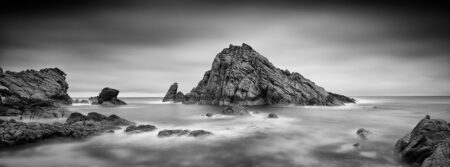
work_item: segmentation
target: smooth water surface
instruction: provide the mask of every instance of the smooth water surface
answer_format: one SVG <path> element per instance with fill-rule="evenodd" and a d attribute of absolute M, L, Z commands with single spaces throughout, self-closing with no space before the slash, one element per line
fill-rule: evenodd
<path fill-rule="evenodd" d="M 114 114 L 141 124 L 151 124 L 159 127 L 156 131 L 138 134 L 126 134 L 121 130 L 117 130 L 112 134 L 106 134 L 77 141 L 56 139 L 18 147 L 5 149 L 0 149 L 0 166 L 31 166 L 35 167 L 64 166 L 70 167 L 75 166 L 109 167 L 136 166 L 174 167 L 178 166 L 195 167 L 199 166 L 248 167 L 254 166 L 277 167 L 291 166 L 320 167 L 371 167 L 406 166 L 393 154 L 393 147 L 396 141 L 408 132 L 427 114 L 434 118 L 450 120 L 450 97 L 357 97 L 358 103 L 335 107 L 311 106 L 293 106 L 249 107 L 253 114 L 247 117 L 239 117 L 216 115 L 212 118 L 202 116 L 207 113 L 219 114 L 223 107 L 198 105 L 188 105 L 165 103 L 160 102 L 162 98 L 122 98 L 129 105 L 117 107 L 106 107 L 86 105 L 76 105 L 69 107 L 70 110 L 85 113 L 95 111 L 106 115 Z M 203 129 L 211 132 L 215 135 L 202 138 L 184 137 L 157 138 L 157 132 L 163 129 Z M 372 132 L 366 139 L 360 138 L 355 132 L 360 128 L 364 128 Z M 270 113 L 278 114 L 279 119 L 269 119 L 265 117 Z M 360 147 L 353 147 L 354 143 L 359 143 Z"/>

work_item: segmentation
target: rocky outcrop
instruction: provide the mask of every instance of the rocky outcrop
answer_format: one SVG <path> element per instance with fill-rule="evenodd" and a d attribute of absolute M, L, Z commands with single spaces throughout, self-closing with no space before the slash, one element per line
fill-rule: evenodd
<path fill-rule="evenodd" d="M 266 117 L 274 119 L 278 118 L 278 115 L 274 114 L 275 113 L 271 113 Z"/>
<path fill-rule="evenodd" d="M 99 104 L 108 106 L 121 105 L 125 105 L 127 104 L 123 101 L 117 98 L 118 94 L 119 94 L 119 90 L 107 87 L 106 87 L 102 89 L 100 94 L 99 95 L 99 96 L 89 98 L 92 102 L 92 104 Z"/>
<path fill-rule="evenodd" d="M 244 105 L 290 104 L 303 105 L 341 105 L 345 103 L 352 103 L 356 100 L 345 96 L 328 92 L 323 88 L 318 86 L 298 73 L 280 69 L 275 67 L 269 60 L 257 52 L 247 44 L 242 44 L 242 46 L 235 46 L 231 45 L 218 54 L 213 61 L 212 68 L 204 74 L 203 78 L 191 92 L 186 94 L 182 103 L 191 104 L 195 103 L 200 104 L 225 105 L 235 104 Z M 176 91 L 169 89 L 168 94 L 172 97 Z"/>
<path fill-rule="evenodd" d="M 420 121 L 412 131 L 396 142 L 395 149 L 405 161 L 417 166 L 419 165 L 423 167 L 439 167 L 450 166 L 450 126 L 446 121 L 438 119 L 431 119 L 428 115 Z"/>
<path fill-rule="evenodd" d="M 185 129 L 186 130 L 180 129 L 169 130 L 165 129 L 167 130 L 162 130 L 158 133 L 158 137 L 164 137 L 181 136 L 185 136 L 198 137 L 211 135 L 214 133 L 208 132 L 210 131 L 200 130 L 193 130 L 193 131 Z"/>
<path fill-rule="evenodd" d="M 183 93 L 179 91 L 177 93 L 178 88 L 178 84 L 177 83 L 173 83 L 169 88 L 164 98 L 163 97 L 163 102 L 171 101 L 174 102 L 180 102 L 184 101 L 185 97 Z"/>
<path fill-rule="evenodd" d="M 119 126 L 124 126 L 133 125 L 134 123 L 126 120 L 115 115 L 112 115 L 108 117 L 98 113 L 89 113 L 87 116 L 79 113 L 72 113 L 67 120 L 65 124 L 57 122 L 52 124 L 36 123 L 30 123 L 18 122 L 13 120 L 7 121 L 0 121 L 0 146 L 5 145 L 14 145 L 31 143 L 46 139 L 58 137 L 73 138 L 84 138 L 90 136 L 104 133 L 119 128 Z"/>
<path fill-rule="evenodd" d="M 58 68 L 47 68 L 38 71 L 32 70 L 20 71 L 22 72 L 1 71 L 0 76 L 0 85 L 5 88 L 0 89 L 0 96 L 1 100 L 0 107 L 0 115 L 28 115 L 32 117 L 59 117 L 65 115 L 66 110 L 62 109 L 62 105 L 70 105 L 73 101 L 67 93 L 68 85 L 65 79 L 66 74 Z M 10 111 L 20 111 L 19 113 Z M 46 111 L 52 111 L 47 114 Z"/>
<path fill-rule="evenodd" d="M 135 126 L 137 125 L 130 125 L 132 126 L 128 126 L 125 130 L 126 133 L 137 133 L 148 132 L 152 131 L 156 129 L 156 127 L 152 125 L 141 125 Z"/>
<path fill-rule="evenodd" d="M 248 115 L 250 114 L 247 109 L 247 108 L 244 107 L 239 105 L 235 105 L 231 106 L 228 106 L 223 109 L 222 112 L 223 115 L 238 115 L 242 116 L 244 115 Z"/>

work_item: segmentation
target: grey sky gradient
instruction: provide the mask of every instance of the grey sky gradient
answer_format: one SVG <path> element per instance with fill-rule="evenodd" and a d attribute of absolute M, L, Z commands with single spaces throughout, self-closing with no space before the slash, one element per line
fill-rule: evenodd
<path fill-rule="evenodd" d="M 9 11 L 0 26 L 0 66 L 5 70 L 19 71 L 25 69 L 38 69 L 48 67 L 58 67 L 68 74 L 69 92 L 71 96 L 93 96 L 106 86 L 120 89 L 122 96 L 140 96 L 161 95 L 165 93 L 171 83 L 178 82 L 180 90 L 186 93 L 192 89 L 202 77 L 204 72 L 209 69 L 216 54 L 230 44 L 239 45 L 244 42 L 248 44 L 271 61 L 275 66 L 298 72 L 329 91 L 351 96 L 404 95 L 450 95 L 450 43 L 448 19 L 439 12 L 434 13 L 429 10 L 418 12 L 413 9 L 402 10 L 382 6 L 372 7 L 365 5 L 345 6 L 325 3 L 309 5 L 284 3 L 278 4 L 266 3 L 231 3 L 209 4 L 203 1 L 196 3 L 161 3 L 137 1 L 126 5 L 102 5 L 101 3 L 86 7 L 52 6 L 41 11 L 21 12 Z"/>

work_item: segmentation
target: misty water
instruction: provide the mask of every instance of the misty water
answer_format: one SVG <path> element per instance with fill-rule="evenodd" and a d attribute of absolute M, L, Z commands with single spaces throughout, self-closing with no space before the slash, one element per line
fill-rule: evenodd
<path fill-rule="evenodd" d="M 141 124 L 151 124 L 157 126 L 158 130 L 137 134 L 125 134 L 122 129 L 110 134 L 105 134 L 80 140 L 55 139 L 17 147 L 0 149 L 0 166 L 31 166 L 35 167 L 64 166 L 70 167 L 75 166 L 103 167 L 142 166 L 172 167 L 177 166 L 221 166 L 225 167 L 236 166 L 248 167 L 255 166 L 279 167 L 286 166 L 329 167 L 365 167 L 406 166 L 394 155 L 393 148 L 395 142 L 405 134 L 411 131 L 421 118 L 428 114 L 433 118 L 450 120 L 450 97 L 357 97 L 358 103 L 334 107 L 312 106 L 279 106 L 249 107 L 252 116 L 237 117 L 217 115 L 211 118 L 205 117 L 204 114 L 211 113 L 219 114 L 223 107 L 199 105 L 185 105 L 160 102 L 162 98 L 122 98 L 129 105 L 117 107 L 106 107 L 87 105 L 75 105 L 68 108 L 85 114 L 94 111 L 107 115 L 114 114 Z M 192 130 L 201 129 L 211 131 L 214 135 L 202 138 L 186 137 L 173 137 L 161 138 L 157 137 L 158 131 L 163 129 L 188 129 Z M 360 128 L 364 128 L 372 132 L 365 139 L 361 138 L 355 132 Z M 279 119 L 269 119 L 265 117 L 270 113 L 278 114 Z M 64 119 L 56 120 L 40 120 L 45 122 L 64 121 Z M 359 143 L 360 147 L 353 147 L 354 143 Z"/>

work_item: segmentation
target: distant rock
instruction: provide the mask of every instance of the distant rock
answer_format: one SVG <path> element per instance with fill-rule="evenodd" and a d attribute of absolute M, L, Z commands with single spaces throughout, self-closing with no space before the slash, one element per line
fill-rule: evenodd
<path fill-rule="evenodd" d="M 244 115 L 248 115 L 250 114 L 247 109 L 247 108 L 244 107 L 239 105 L 234 105 L 232 106 L 228 106 L 226 107 L 222 110 L 222 114 L 227 115 L 238 115 L 242 116 Z"/>
<path fill-rule="evenodd" d="M 274 114 L 275 113 L 270 113 L 268 116 L 268 118 L 278 118 L 278 115 Z"/>
<path fill-rule="evenodd" d="M 76 103 L 89 103 L 89 100 L 83 99 L 77 99 L 73 100 L 74 105 Z"/>
<path fill-rule="evenodd" d="M 66 74 L 58 68 L 48 68 L 37 71 L 33 70 L 27 70 L 19 72 L 1 71 L 0 76 L 0 85 L 5 88 L 0 88 L 0 115 L 14 115 L 25 114 L 30 117 L 51 118 L 59 117 L 67 114 L 63 106 L 72 104 L 72 100 L 67 93 L 68 85 L 65 79 Z M 63 113 L 59 113 L 60 110 Z"/>
<path fill-rule="evenodd" d="M 119 94 L 119 90 L 107 87 L 103 88 L 102 90 L 98 97 L 92 97 L 88 99 L 93 102 L 91 103 L 94 104 L 99 104 L 107 106 L 124 105 L 126 105 L 127 104 L 123 101 L 117 98 L 118 94 Z"/>
<path fill-rule="evenodd" d="M 205 116 L 208 117 L 213 117 L 214 114 L 210 113 L 206 113 Z"/>
<path fill-rule="evenodd" d="M 171 101 L 174 102 L 180 102 L 184 101 L 185 97 L 183 93 L 181 92 L 177 92 L 178 88 L 178 84 L 177 83 L 173 83 L 169 88 L 164 98 L 163 97 L 163 102 Z"/>
<path fill-rule="evenodd" d="M 137 133 L 148 132 L 152 131 L 156 129 L 156 127 L 152 125 L 142 125 L 134 126 L 136 125 L 132 125 L 128 126 L 125 130 L 125 132 L 130 133 Z"/>
<path fill-rule="evenodd" d="M 163 130 L 158 133 L 158 137 L 163 137 L 180 136 L 184 136 L 199 137 L 212 135 L 214 133 L 208 132 L 210 131 L 200 130 L 193 130 L 193 131 L 185 129 L 176 129 L 172 130 Z"/>
<path fill-rule="evenodd" d="M 356 133 L 356 134 L 362 138 L 363 139 L 367 139 L 367 137 L 371 132 L 363 128 L 361 128 L 357 130 Z"/>
<path fill-rule="evenodd" d="M 184 96 L 183 104 L 198 104 L 229 105 L 233 104 L 242 105 L 260 105 L 285 104 L 308 105 L 342 105 L 345 103 L 355 103 L 354 99 L 341 95 L 328 92 L 323 88 L 318 86 L 298 73 L 280 69 L 275 67 L 269 60 L 257 52 L 247 44 L 242 44 L 242 46 L 235 46 L 231 45 L 218 54 L 213 61 L 212 68 L 205 73 L 202 80 L 198 84 L 192 91 Z M 165 100 L 171 100 L 174 96 L 178 85 L 173 84 L 166 95 Z"/>
<path fill-rule="evenodd" d="M 395 146 L 395 150 L 399 153 L 402 158 L 408 162 L 414 165 L 419 165 L 423 167 L 445 167 L 450 166 L 450 127 L 446 121 L 438 119 L 431 119 L 428 115 L 419 122 L 413 130 L 402 138 L 398 140 Z"/>
<path fill-rule="evenodd" d="M 58 122 L 50 124 L 30 122 L 32 123 L 17 122 L 13 120 L 7 121 L 0 121 L 0 146 L 9 145 L 16 145 L 30 143 L 57 137 L 74 138 L 83 138 L 104 133 L 108 133 L 122 126 L 134 125 L 134 123 L 113 115 L 107 117 L 97 113 L 89 113 L 88 116 L 78 113 L 72 113 L 64 124 Z M 98 119 L 100 118 L 106 118 L 104 119 Z"/>

